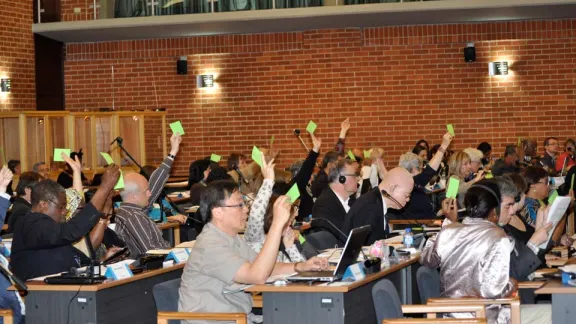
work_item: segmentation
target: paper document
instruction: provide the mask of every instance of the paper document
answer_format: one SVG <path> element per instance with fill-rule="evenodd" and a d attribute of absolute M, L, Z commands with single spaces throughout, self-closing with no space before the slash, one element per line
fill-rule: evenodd
<path fill-rule="evenodd" d="M 560 196 L 555 199 L 550 208 L 546 222 L 549 222 L 553 224 L 552 228 L 548 235 L 548 240 L 540 245 L 539 246 L 540 249 L 544 249 L 547 247 L 548 243 L 556 227 L 562 218 L 566 211 L 570 203 L 570 197 L 565 197 Z"/>

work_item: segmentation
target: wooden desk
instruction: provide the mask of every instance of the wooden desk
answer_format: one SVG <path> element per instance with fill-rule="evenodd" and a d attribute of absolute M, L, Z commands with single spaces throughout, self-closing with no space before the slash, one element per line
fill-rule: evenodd
<path fill-rule="evenodd" d="M 441 219 L 422 219 L 418 220 L 398 219 L 392 219 L 388 220 L 390 231 L 394 230 L 393 229 L 394 225 L 424 225 L 432 227 L 439 227 L 443 224 Z"/>
<path fill-rule="evenodd" d="M 324 287 L 319 284 L 309 285 L 305 283 L 291 283 L 286 286 L 262 285 L 251 286 L 247 291 L 252 292 L 262 292 L 263 298 L 263 305 L 264 323 L 284 324 L 305 323 L 311 324 L 320 323 L 342 324 L 361 323 L 376 323 L 376 316 L 372 300 L 371 289 L 379 280 L 385 278 L 391 280 L 398 290 L 402 304 L 419 303 L 419 298 L 416 281 L 416 272 L 419 265 L 417 256 L 383 270 L 376 274 L 369 275 L 363 280 L 339 287 L 337 282 Z"/>
<path fill-rule="evenodd" d="M 167 240 L 169 241 L 173 241 L 173 246 L 176 246 L 180 244 L 180 223 L 176 222 L 167 222 L 165 223 L 161 223 L 157 224 L 158 228 L 162 230 L 162 231 L 166 230 L 170 231 L 169 235 L 168 235 L 171 239 Z"/>
<path fill-rule="evenodd" d="M 184 264 L 180 264 L 172 267 L 145 272 L 123 280 L 107 282 L 96 285 L 49 285 L 42 282 L 27 282 L 28 288 L 28 294 L 25 299 L 26 309 L 26 324 L 32 324 L 93 323 L 97 324 L 110 323 L 126 323 L 151 324 L 156 323 L 156 317 L 157 311 L 151 288 L 156 284 L 181 277 Z"/>
<path fill-rule="evenodd" d="M 537 294 L 552 294 L 552 322 L 555 324 L 564 324 L 574 323 L 574 319 L 576 318 L 576 287 L 563 285 L 560 280 L 551 280 L 544 285 L 539 289 L 534 292 Z"/>

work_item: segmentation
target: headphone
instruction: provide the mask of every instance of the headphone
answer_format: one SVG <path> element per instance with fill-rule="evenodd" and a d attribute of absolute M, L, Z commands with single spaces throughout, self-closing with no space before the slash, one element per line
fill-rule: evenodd
<path fill-rule="evenodd" d="M 480 184 L 476 184 L 471 187 L 476 187 L 481 188 L 492 194 L 495 199 L 496 199 L 497 203 L 497 207 L 495 208 L 498 219 L 500 215 L 500 211 L 501 201 L 499 195 L 498 195 L 490 188 L 484 185 Z"/>
<path fill-rule="evenodd" d="M 346 176 L 341 175 L 340 170 L 337 170 L 338 172 L 339 177 L 338 178 L 339 183 L 344 184 L 346 183 Z"/>

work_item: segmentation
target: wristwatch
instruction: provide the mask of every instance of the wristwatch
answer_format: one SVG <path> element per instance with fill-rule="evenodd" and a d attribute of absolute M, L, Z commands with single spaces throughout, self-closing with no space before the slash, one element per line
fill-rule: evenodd
<path fill-rule="evenodd" d="M 168 154 L 168 157 L 172 159 L 175 159 L 175 155 L 171 154 Z"/>

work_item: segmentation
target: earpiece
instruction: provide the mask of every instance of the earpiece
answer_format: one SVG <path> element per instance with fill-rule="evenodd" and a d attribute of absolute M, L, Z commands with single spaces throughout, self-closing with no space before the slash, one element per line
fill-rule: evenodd
<path fill-rule="evenodd" d="M 346 177 L 342 175 L 341 176 L 339 172 L 339 177 L 338 179 L 339 183 L 344 184 L 346 183 Z"/>

